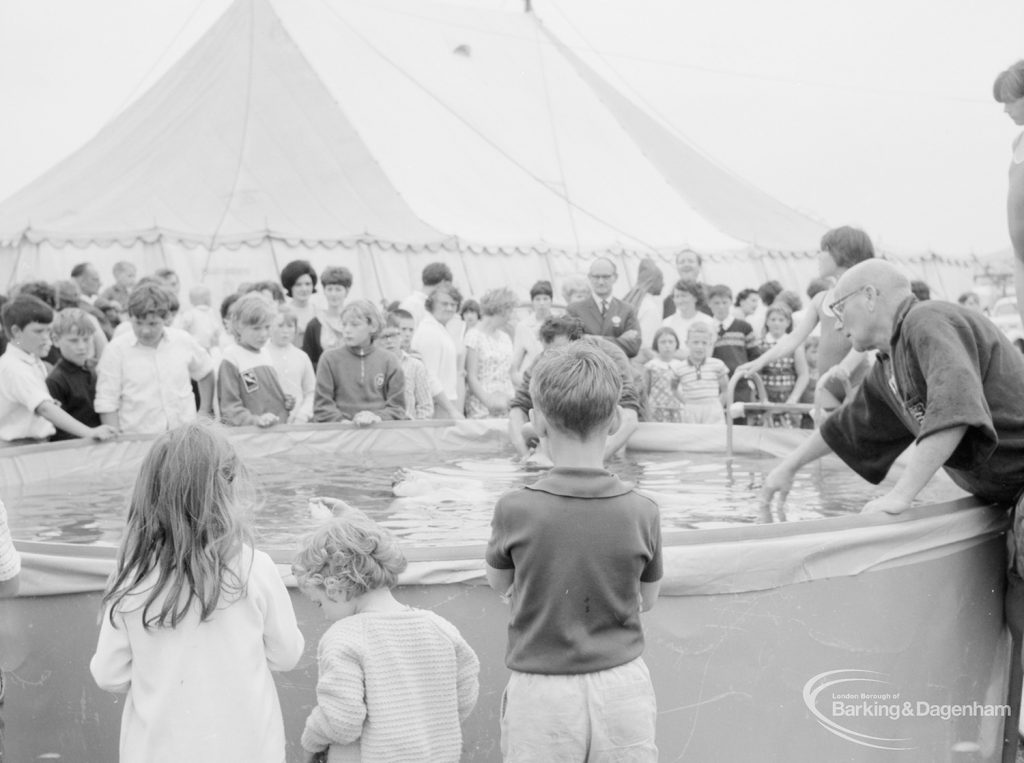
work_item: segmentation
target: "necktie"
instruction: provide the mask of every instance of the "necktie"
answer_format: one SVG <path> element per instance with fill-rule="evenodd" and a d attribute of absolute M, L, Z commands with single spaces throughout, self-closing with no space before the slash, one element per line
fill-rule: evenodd
<path fill-rule="evenodd" d="M 608 304 L 607 300 L 602 300 L 601 303 L 601 313 L 602 317 L 605 315 L 607 310 Z"/>

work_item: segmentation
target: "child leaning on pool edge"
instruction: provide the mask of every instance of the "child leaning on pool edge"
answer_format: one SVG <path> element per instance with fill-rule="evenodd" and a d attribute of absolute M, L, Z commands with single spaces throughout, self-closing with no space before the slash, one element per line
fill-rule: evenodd
<path fill-rule="evenodd" d="M 245 516 L 251 483 L 231 444 L 213 423 L 197 422 L 175 428 L 156 439 L 140 467 L 114 572 L 105 590 L 99 640 L 89 667 L 98 686 L 110 692 L 127 693 L 122 716 L 120 763 L 157 761 L 281 763 L 285 756 L 285 737 L 278 695 L 271 671 L 293 669 L 305 648 L 287 590 L 274 562 L 265 552 L 254 549 Z"/>
<path fill-rule="evenodd" d="M 384 420 L 396 420 L 405 419 L 404 375 L 399 358 L 390 352 L 377 346 L 376 341 L 383 327 L 383 320 L 377 308 L 367 300 L 356 300 L 343 308 L 340 314 L 342 346 L 324 352 L 316 366 L 316 383 L 314 403 L 314 420 L 318 422 L 332 422 L 350 420 L 358 426 L 369 426 Z"/>
<path fill-rule="evenodd" d="M 329 498 L 320 502 L 344 508 L 344 514 L 326 523 L 307 539 L 292 568 L 300 588 L 333 622 L 318 645 L 317 704 L 307 719 L 301 741 L 306 761 L 429 761 L 433 763 L 458 763 L 462 750 L 461 722 L 468 716 L 477 701 L 479 661 L 453 624 L 432 612 L 404 606 L 390 592 L 407 563 L 394 537 L 359 511 Z"/>
<path fill-rule="evenodd" d="M 533 369 L 530 390 L 534 404 L 531 416 L 538 435 L 547 438 L 554 469 L 532 485 L 506 493 L 496 504 L 486 556 L 488 583 L 502 594 L 510 590 L 511 606 L 506 663 L 512 672 L 504 696 L 500 730 L 504 761 L 572 760 L 616 760 L 628 750 L 630 761 L 656 761 L 654 691 L 643 659 L 644 639 L 639 613 L 654 606 L 662 573 L 660 519 L 657 505 L 602 468 L 607 435 L 616 428 L 621 379 L 614 365 L 603 353 L 577 343 L 541 356 Z"/>

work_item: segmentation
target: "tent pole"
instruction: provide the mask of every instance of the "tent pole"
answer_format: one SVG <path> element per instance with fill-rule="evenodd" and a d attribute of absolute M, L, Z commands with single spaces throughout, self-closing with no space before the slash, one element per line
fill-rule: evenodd
<path fill-rule="evenodd" d="M 457 250 L 459 255 L 460 263 L 461 263 L 468 291 L 466 297 L 472 296 L 475 292 L 473 288 L 465 258 L 463 249 L 460 242 L 456 241 Z"/>
<path fill-rule="evenodd" d="M 554 290 L 555 279 L 554 270 L 551 262 L 550 255 L 550 249 L 543 252 L 543 257 L 546 267 L 548 271 L 550 282 L 552 286 L 552 290 Z"/>
<path fill-rule="evenodd" d="M 377 265 L 377 258 L 373 256 L 373 252 L 371 246 L 366 246 L 364 242 L 360 241 L 356 243 L 356 251 L 359 252 L 360 247 L 366 247 L 365 255 L 369 258 L 375 281 L 376 282 L 381 303 L 386 307 L 385 303 L 389 296 L 385 293 Z"/>
<path fill-rule="evenodd" d="M 274 263 L 275 274 L 279 276 L 281 269 L 274 244 L 273 237 L 269 235 L 269 230 L 266 237 L 266 238 L 271 250 L 273 265 Z"/>
<path fill-rule="evenodd" d="M 16 281 L 16 276 L 24 251 L 24 246 L 29 243 L 27 237 L 27 232 L 22 235 L 17 247 L 17 253 L 8 283 L 4 291 L 9 291 L 11 287 Z"/>
<path fill-rule="evenodd" d="M 213 242 L 211 239 L 211 244 L 208 250 L 206 260 L 204 264 L 203 268 L 201 272 L 201 278 L 204 282 L 209 272 L 210 261 L 212 257 L 213 251 Z"/>

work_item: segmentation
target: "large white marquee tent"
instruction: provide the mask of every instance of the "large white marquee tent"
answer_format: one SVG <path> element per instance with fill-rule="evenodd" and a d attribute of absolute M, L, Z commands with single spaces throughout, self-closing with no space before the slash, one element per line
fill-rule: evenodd
<path fill-rule="evenodd" d="M 177 269 L 186 285 L 203 280 L 219 295 L 243 282 L 272 278 L 291 259 L 309 259 L 318 267 L 343 263 L 355 273 L 354 293 L 374 299 L 403 297 L 428 261 L 448 261 L 465 293 L 475 294 L 509 284 L 524 294 L 535 279 L 549 277 L 557 285 L 599 253 L 617 259 L 627 289 L 640 257 L 654 256 L 671 279 L 675 252 L 689 248 L 704 255 L 706 281 L 749 287 L 772 277 L 801 288 L 815 272 L 814 254 L 825 224 L 789 208 L 721 167 L 614 89 L 565 46 L 531 13 L 448 5 L 422 0 L 237 0 L 217 23 L 154 86 L 69 157 L 0 205 L 0 285 L 34 277 L 63 278 L 75 262 L 90 260 L 106 275 L 115 261 L 133 258 L 143 273 L 165 265 Z M 924 254 L 904 261 L 941 293 L 955 293 L 970 277 L 970 261 Z"/>

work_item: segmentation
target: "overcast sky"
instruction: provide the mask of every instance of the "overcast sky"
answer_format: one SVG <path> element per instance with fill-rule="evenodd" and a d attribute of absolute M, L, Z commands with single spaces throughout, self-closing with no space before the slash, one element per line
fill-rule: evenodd
<path fill-rule="evenodd" d="M 1024 3 L 1019 0 L 867 0 L 822 2 L 818 0 L 722 0 L 695 2 L 676 0 L 533 0 L 536 14 L 615 86 L 727 168 L 786 203 L 828 223 L 862 225 L 882 246 L 901 251 L 931 250 L 952 254 L 981 253 L 1006 248 L 1005 215 L 1006 175 L 1015 128 L 991 96 L 991 82 L 1000 70 L 1024 55 Z M 2 0 L 0 14 L 0 198 L 6 197 L 83 143 L 160 74 L 220 15 L 230 0 Z M 513 10 L 523 6 L 518 0 L 488 0 Z"/>

